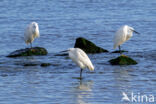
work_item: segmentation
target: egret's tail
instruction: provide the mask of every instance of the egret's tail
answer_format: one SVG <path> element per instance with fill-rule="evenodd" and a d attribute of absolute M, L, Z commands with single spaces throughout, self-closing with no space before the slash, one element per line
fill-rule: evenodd
<path fill-rule="evenodd" d="M 117 45 L 114 44 L 113 48 L 116 49 Z"/>
<path fill-rule="evenodd" d="M 116 42 L 114 42 L 113 48 L 116 49 L 120 44 Z"/>
<path fill-rule="evenodd" d="M 93 65 L 89 65 L 91 66 L 88 66 L 88 69 L 92 71 L 94 70 L 94 66 Z"/>

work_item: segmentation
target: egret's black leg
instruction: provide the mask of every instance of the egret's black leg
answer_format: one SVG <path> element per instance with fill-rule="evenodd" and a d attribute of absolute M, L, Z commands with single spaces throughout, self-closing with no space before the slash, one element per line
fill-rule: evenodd
<path fill-rule="evenodd" d="M 80 72 L 80 81 L 82 78 L 82 73 L 83 69 L 81 69 Z"/>
<path fill-rule="evenodd" d="M 120 44 L 119 46 L 119 50 L 120 54 L 122 54 Z"/>
<path fill-rule="evenodd" d="M 82 80 L 80 80 L 80 85 L 82 85 Z"/>

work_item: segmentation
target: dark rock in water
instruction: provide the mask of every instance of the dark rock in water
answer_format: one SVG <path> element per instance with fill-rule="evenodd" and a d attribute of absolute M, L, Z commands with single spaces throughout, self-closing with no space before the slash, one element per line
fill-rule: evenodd
<path fill-rule="evenodd" d="M 108 51 L 95 45 L 95 44 L 90 41 L 85 39 L 85 38 L 80 37 L 76 39 L 76 42 L 74 48 L 79 48 L 86 52 L 87 53 L 97 53 L 108 52 Z"/>
<path fill-rule="evenodd" d="M 47 53 L 48 53 L 46 49 L 41 47 L 34 47 L 32 48 L 28 48 L 17 50 L 9 54 L 7 57 L 12 57 L 25 56 L 39 55 L 47 55 Z"/>
<path fill-rule="evenodd" d="M 111 53 L 120 53 L 120 51 L 118 50 L 114 51 Z M 127 52 L 129 51 L 121 50 L 122 54 L 123 52 Z"/>
<path fill-rule="evenodd" d="M 109 62 L 113 65 L 133 65 L 137 64 L 137 62 L 131 58 L 127 56 L 122 55 L 114 59 L 111 59 Z"/>
<path fill-rule="evenodd" d="M 1 74 L 0 76 L 5 77 L 9 76 L 7 75 L 9 74 Z"/>
<path fill-rule="evenodd" d="M 34 62 L 26 62 L 22 63 L 15 64 L 17 65 L 28 66 L 37 66 L 46 67 L 52 65 L 50 63 L 46 63 Z"/>
<path fill-rule="evenodd" d="M 52 65 L 49 63 L 43 63 L 39 66 L 44 67 L 46 67 Z"/>
<path fill-rule="evenodd" d="M 16 65 L 29 66 L 37 66 L 41 64 L 38 62 L 19 62 L 14 64 Z"/>
<path fill-rule="evenodd" d="M 35 63 L 27 63 L 23 64 L 23 66 L 37 66 L 39 64 Z"/>

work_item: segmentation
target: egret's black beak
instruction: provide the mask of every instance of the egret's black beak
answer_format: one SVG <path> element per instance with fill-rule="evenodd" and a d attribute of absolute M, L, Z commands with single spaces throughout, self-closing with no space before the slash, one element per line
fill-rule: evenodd
<path fill-rule="evenodd" d="M 140 34 L 140 33 L 134 30 L 133 29 L 134 33 L 139 34 Z"/>
<path fill-rule="evenodd" d="M 65 50 L 60 52 L 64 53 L 62 52 L 68 52 L 68 50 Z"/>

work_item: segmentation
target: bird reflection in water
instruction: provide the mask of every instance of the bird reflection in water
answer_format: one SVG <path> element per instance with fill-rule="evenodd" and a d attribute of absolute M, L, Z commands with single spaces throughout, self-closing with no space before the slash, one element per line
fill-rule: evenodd
<path fill-rule="evenodd" d="M 88 101 L 92 98 L 93 98 L 92 88 L 93 84 L 93 81 L 84 81 L 80 80 L 79 84 L 76 88 L 75 86 L 74 92 L 75 94 L 74 98 L 75 97 L 76 104 L 90 104 Z"/>

